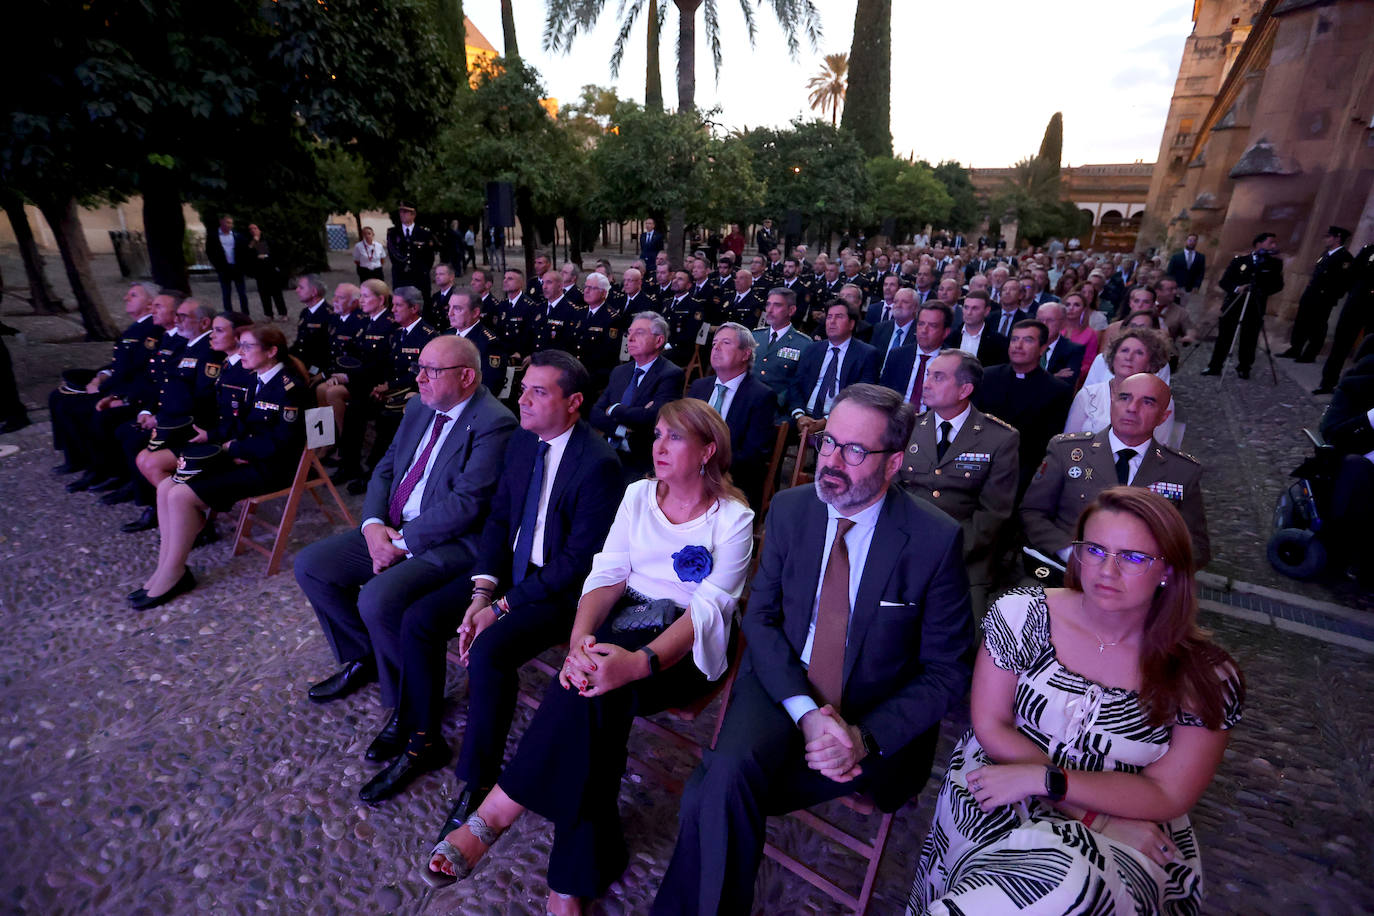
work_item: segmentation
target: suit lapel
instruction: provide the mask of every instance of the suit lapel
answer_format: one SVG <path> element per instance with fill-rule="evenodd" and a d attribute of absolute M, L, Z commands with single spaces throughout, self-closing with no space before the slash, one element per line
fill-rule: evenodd
<path fill-rule="evenodd" d="M 1088 457 L 1093 473 L 1100 476 L 1107 487 L 1116 485 L 1115 457 L 1108 437 L 1109 429 L 1097 434 L 1088 445 Z"/>
<path fill-rule="evenodd" d="M 580 423 L 574 426 L 554 481 L 546 511 L 546 518 L 559 506 L 580 464 L 586 441 L 586 433 Z"/>
<path fill-rule="evenodd" d="M 802 600 L 795 605 L 796 609 L 785 622 L 788 638 L 798 653 L 804 648 L 811 621 L 817 591 L 826 560 L 822 554 L 828 522 L 828 511 L 824 503 L 814 497 L 807 501 L 806 510 L 803 514 L 802 538 L 797 560 L 787 578 L 798 583 Z"/>
<path fill-rule="evenodd" d="M 1162 448 L 1153 438 L 1145 447 L 1143 456 L 1132 485 L 1144 488 L 1164 480 L 1165 466 Z"/>
<path fill-rule="evenodd" d="M 903 496 L 891 489 L 886 496 L 868 552 L 848 629 L 842 684 L 847 683 L 880 600 L 889 579 L 899 563 L 908 541 L 908 533 L 896 518 L 894 505 Z"/>
<path fill-rule="evenodd" d="M 632 398 L 629 406 L 642 406 L 646 401 L 646 395 L 652 383 L 662 370 L 662 363 L 667 357 L 660 353 L 653 363 L 640 380 Z M 630 362 L 632 376 L 635 369 L 635 364 Z"/>
<path fill-rule="evenodd" d="M 982 416 L 974 409 L 952 440 L 944 458 L 937 463 L 942 466 L 954 461 L 961 454 L 974 446 L 981 430 L 982 422 Z M 936 424 L 932 423 L 933 438 L 930 448 L 935 449 L 938 443 L 938 433 L 935 429 Z"/>

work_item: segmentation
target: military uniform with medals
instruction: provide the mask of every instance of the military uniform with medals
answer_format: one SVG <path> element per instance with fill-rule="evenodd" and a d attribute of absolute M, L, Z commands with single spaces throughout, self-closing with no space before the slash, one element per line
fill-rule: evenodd
<path fill-rule="evenodd" d="M 782 415 L 802 353 L 812 342 L 806 335 L 790 325 L 775 343 L 771 343 L 772 328 L 764 327 L 753 332 L 756 343 L 755 357 L 751 372 L 774 391 L 777 399 L 778 416 Z"/>
<path fill-rule="evenodd" d="M 503 299 L 500 304 L 499 316 L 494 316 L 497 332 L 502 338 L 509 356 L 518 354 L 522 359 L 533 351 L 533 337 L 532 318 L 542 303 L 542 292 L 538 299 L 531 298 L 528 294 L 523 294 L 515 300 Z"/>
<path fill-rule="evenodd" d="M 1020 516 L 1029 546 L 1051 556 L 1066 548 L 1074 538 L 1078 518 L 1084 508 L 1103 490 L 1118 484 L 1114 455 L 1109 441 L 1110 427 L 1099 432 L 1062 434 L 1052 438 L 1044 459 L 1021 501 Z M 1201 482 L 1203 467 L 1195 458 L 1151 439 L 1139 446 L 1144 453 L 1131 485 L 1149 489 L 1167 498 L 1179 510 L 1192 536 L 1194 557 L 1198 568 L 1204 567 L 1211 557 Z"/>
<path fill-rule="evenodd" d="M 542 303 L 532 311 L 529 321 L 529 327 L 531 343 L 530 353 L 551 349 L 558 349 L 571 352 L 575 345 L 575 332 L 581 309 L 565 296 L 552 303 Z"/>
<path fill-rule="evenodd" d="M 289 348 L 289 352 L 303 363 L 312 376 L 323 374 L 330 362 L 331 320 L 334 316 L 328 304 L 321 303 L 313 312 L 307 308 L 303 308 L 299 317 L 296 339 Z"/>

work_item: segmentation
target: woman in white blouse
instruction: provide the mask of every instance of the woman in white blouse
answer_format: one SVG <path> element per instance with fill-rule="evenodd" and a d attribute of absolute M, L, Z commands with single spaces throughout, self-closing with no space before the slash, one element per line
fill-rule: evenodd
<path fill-rule="evenodd" d="M 653 449 L 654 477 L 629 486 L 602 550 L 596 557 L 579 603 L 568 656 L 498 783 L 467 823 L 441 840 L 421 870 L 428 882 L 439 886 L 467 876 L 503 830 L 528 808 L 554 822 L 555 838 L 548 865 L 549 913 L 580 913 L 585 900 L 601 896 L 629 861 L 616 805 L 633 717 L 688 703 L 710 689 L 728 668 L 734 615 L 751 556 L 753 513 L 729 477 L 730 433 L 721 417 L 704 402 L 688 399 L 666 403 L 659 412 Z M 656 598 L 673 604 L 657 627 L 626 629 L 634 614 Z"/>
<path fill-rule="evenodd" d="M 373 227 L 363 227 L 361 240 L 353 247 L 353 259 L 357 267 L 357 272 L 360 283 L 369 279 L 384 280 L 383 266 L 386 260 L 386 245 L 376 241 Z"/>
<path fill-rule="evenodd" d="M 1162 368 L 1167 368 L 1169 350 L 1161 333 L 1148 328 L 1130 328 L 1114 339 L 1103 356 L 1111 367 L 1112 375 L 1108 380 L 1087 384 L 1077 393 L 1071 405 L 1064 433 L 1099 432 L 1111 424 L 1110 408 L 1119 383 L 1133 374 L 1151 372 L 1157 373 Z M 1155 431 L 1156 441 L 1178 447 L 1171 441 L 1174 431 L 1174 411 Z"/>

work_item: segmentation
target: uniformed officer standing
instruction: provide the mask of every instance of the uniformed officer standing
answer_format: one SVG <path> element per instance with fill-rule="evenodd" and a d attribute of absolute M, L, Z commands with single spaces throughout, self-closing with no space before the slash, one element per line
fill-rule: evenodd
<path fill-rule="evenodd" d="M 1020 516 L 1029 545 L 1044 554 L 1066 562 L 1080 512 L 1102 490 L 1118 484 L 1145 487 L 1169 499 L 1180 512 L 1192 536 L 1194 557 L 1198 568 L 1205 566 L 1211 556 L 1201 484 L 1202 468 L 1197 459 L 1156 442 L 1152 433 L 1170 415 L 1170 387 L 1151 373 L 1140 373 L 1123 380 L 1111 405 L 1111 425 L 1101 432 L 1064 434 L 1055 436 L 1021 503 Z"/>
<path fill-rule="evenodd" d="M 1332 225 L 1323 240 L 1323 251 L 1314 268 L 1308 285 L 1300 298 L 1298 310 L 1291 329 L 1289 349 L 1276 355 L 1282 358 L 1294 358 L 1297 363 L 1313 363 L 1324 344 L 1330 314 L 1339 298 L 1347 292 L 1354 278 L 1352 268 L 1355 259 L 1344 246 L 1350 237 L 1350 232 L 1342 227 Z"/>
<path fill-rule="evenodd" d="M 1320 385 L 1312 392 L 1319 395 L 1332 393 L 1340 376 L 1342 367 L 1354 346 L 1356 337 L 1363 331 L 1367 336 L 1374 327 L 1374 244 L 1366 244 L 1355 257 L 1351 271 L 1353 275 L 1349 294 L 1338 318 L 1332 346 L 1323 368 Z"/>
<path fill-rule="evenodd" d="M 324 303 L 328 292 L 317 274 L 306 274 L 297 279 L 295 291 L 302 308 L 299 317 L 296 337 L 289 350 L 290 354 L 298 358 L 305 367 L 314 381 L 320 381 L 328 367 L 331 348 L 330 339 L 331 335 L 330 320 L 333 313 Z"/>
<path fill-rule="evenodd" d="M 398 205 L 399 226 L 392 226 L 387 233 L 387 247 L 392 266 L 392 288 L 397 289 L 404 286 L 411 286 L 421 290 L 424 300 L 428 301 L 431 284 L 430 274 L 436 251 L 435 243 L 431 234 L 426 228 L 416 225 L 416 210 L 412 203 L 402 200 Z"/>
<path fill-rule="evenodd" d="M 991 579 L 990 561 L 1014 506 L 1019 470 L 1019 432 L 1009 424 L 974 408 L 970 402 L 984 371 L 976 357 L 961 350 L 947 350 L 929 362 L 924 379 L 923 400 L 929 409 L 918 418 L 908 443 L 898 483 L 913 495 L 929 501 L 961 524 L 964 533 L 963 546 L 976 616 L 981 620 Z"/>
<path fill-rule="evenodd" d="M 1228 265 L 1218 284 L 1226 293 L 1217 330 L 1217 339 L 1209 365 L 1202 375 L 1220 375 L 1238 325 L 1240 334 L 1237 356 L 1237 376 L 1248 379 L 1264 317 L 1268 297 L 1284 289 L 1282 261 L 1277 257 L 1278 245 L 1275 233 L 1265 232 L 1254 237 L 1252 253 L 1237 256 Z"/>
<path fill-rule="evenodd" d="M 752 372 L 773 390 L 777 399 L 778 417 L 783 416 L 792 383 L 795 377 L 802 352 L 813 342 L 791 323 L 796 311 L 796 297 L 790 290 L 775 288 L 768 293 L 764 311 L 764 327 L 753 332 L 757 344 Z"/>

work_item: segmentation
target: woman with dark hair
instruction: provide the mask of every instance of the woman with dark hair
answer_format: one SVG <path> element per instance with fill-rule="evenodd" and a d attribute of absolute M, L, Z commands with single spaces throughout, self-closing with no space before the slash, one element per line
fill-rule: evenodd
<path fill-rule="evenodd" d="M 144 610 L 159 606 L 193 589 L 196 581 L 185 561 L 211 510 L 227 511 L 236 501 L 287 486 L 295 473 L 304 443 L 304 412 L 310 403 L 305 368 L 288 354 L 285 334 L 274 325 L 256 325 L 243 329 L 237 337 L 242 367 L 254 374 L 246 380 L 246 391 L 212 436 L 207 432 L 206 454 L 187 448 L 178 462 L 178 473 L 161 481 L 157 490 L 157 517 L 161 537 L 158 565 L 143 586 L 128 596 L 133 609 Z"/>
<path fill-rule="evenodd" d="M 753 513 L 729 477 L 730 433 L 722 418 L 702 400 L 686 399 L 667 403 L 659 410 L 652 453 L 654 477 L 631 483 L 584 586 L 564 663 L 496 786 L 462 827 L 446 835 L 426 859 L 421 874 L 435 887 L 468 875 L 503 831 L 527 808 L 553 821 L 556 832 L 548 866 L 549 913 L 580 913 L 585 900 L 603 895 L 628 862 L 617 806 L 629 729 L 634 717 L 689 703 L 704 693 L 728 668 L 734 614 L 750 560 Z"/>
<path fill-rule="evenodd" d="M 273 306 L 275 306 L 277 318 L 284 321 L 287 317 L 287 311 L 282 291 L 283 283 L 283 272 L 259 226 L 251 223 L 248 227 L 249 237 L 249 247 L 254 256 L 254 262 L 251 268 L 251 275 L 255 278 L 266 321 L 273 321 Z"/>
<path fill-rule="evenodd" d="M 1065 268 L 1055 284 L 1054 294 L 1062 299 L 1068 292 L 1073 290 L 1078 286 L 1080 279 L 1078 270 L 1074 267 L 1070 266 Z"/>
<path fill-rule="evenodd" d="M 953 752 L 912 891 L 908 914 L 1097 913 L 1196 914 L 1202 894 L 1201 863 L 1189 813 L 1213 778 L 1242 709 L 1245 684 L 1233 660 L 1198 628 L 1192 545 L 1184 520 L 1168 500 L 1142 487 L 1113 487 L 1101 493 L 1080 516 L 1063 590 L 1032 586 L 1011 590 L 993 603 L 984 621 L 985 641 L 976 661 L 971 700 L 972 728 Z"/>

